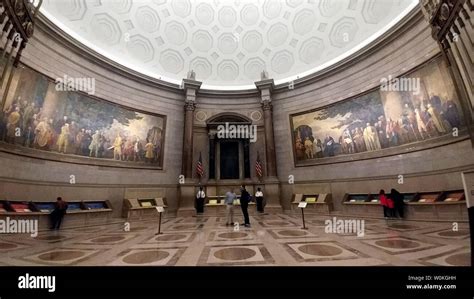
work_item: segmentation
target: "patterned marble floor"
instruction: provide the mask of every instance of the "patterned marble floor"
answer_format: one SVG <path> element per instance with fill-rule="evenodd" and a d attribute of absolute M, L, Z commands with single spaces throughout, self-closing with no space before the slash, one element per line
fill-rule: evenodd
<path fill-rule="evenodd" d="M 365 219 L 365 235 L 362 237 L 355 234 L 334 234 L 325 232 L 325 220 L 333 218 L 328 216 L 306 215 L 306 230 L 301 229 L 302 224 L 299 215 L 275 214 L 251 217 L 252 228 L 240 227 L 237 232 L 234 227 L 225 226 L 225 219 L 221 217 L 194 217 L 165 219 L 162 228 L 163 234 L 155 235 L 157 228 L 157 221 L 131 222 L 130 231 L 124 231 L 124 225 L 114 225 L 64 230 L 53 232 L 46 231 L 33 238 L 28 235 L 0 235 L 0 265 L 15 265 L 19 266 L 40 265 L 98 265 L 117 266 L 121 265 L 134 266 L 140 265 L 155 266 L 170 265 L 183 266 L 253 265 L 268 266 L 371 266 L 383 265 L 404 266 L 432 266 L 436 265 L 453 266 L 468 266 L 470 261 L 469 230 L 466 223 L 459 223 L 458 231 L 453 231 L 453 223 L 442 223 Z"/>

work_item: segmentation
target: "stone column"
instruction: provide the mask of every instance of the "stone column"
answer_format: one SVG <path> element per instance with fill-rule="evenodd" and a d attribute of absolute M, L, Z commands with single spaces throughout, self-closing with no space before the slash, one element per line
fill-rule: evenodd
<path fill-rule="evenodd" d="M 194 180 L 192 179 L 193 173 L 193 136 L 194 114 L 196 106 L 196 95 L 202 83 L 191 79 L 183 79 L 183 86 L 185 93 L 185 97 L 184 108 L 185 112 L 184 121 L 183 147 L 182 156 L 182 174 L 185 178 L 185 184 L 180 184 L 179 193 L 179 208 L 177 212 L 177 216 L 190 216 L 195 214 L 194 205 L 194 201 L 196 188 Z"/>
<path fill-rule="evenodd" d="M 273 127 L 272 105 L 271 96 L 271 92 L 274 86 L 273 78 L 261 81 L 254 83 L 261 92 L 261 103 L 263 111 L 264 121 L 265 148 L 266 156 L 266 172 L 264 175 L 267 177 L 276 177 L 277 175 L 276 160 L 275 145 Z"/>
<path fill-rule="evenodd" d="M 193 135 L 194 113 L 196 105 L 196 94 L 199 89 L 201 85 L 201 82 L 189 79 L 183 79 L 183 85 L 185 92 L 185 102 L 184 107 L 185 111 L 184 126 L 183 149 L 182 156 L 182 173 L 187 179 L 192 178 L 193 160 Z"/>
<path fill-rule="evenodd" d="M 274 79 L 263 79 L 264 80 L 255 83 L 256 87 L 260 90 L 261 96 L 261 104 L 263 112 L 264 122 L 265 150 L 265 157 L 266 171 L 264 171 L 264 194 L 267 204 L 265 208 L 266 212 L 276 213 L 282 211 L 282 208 L 280 194 L 280 184 L 277 175 L 276 157 L 274 136 L 273 127 L 273 122 L 271 93 L 274 86 Z M 254 161 L 250 162 L 254 164 Z"/>

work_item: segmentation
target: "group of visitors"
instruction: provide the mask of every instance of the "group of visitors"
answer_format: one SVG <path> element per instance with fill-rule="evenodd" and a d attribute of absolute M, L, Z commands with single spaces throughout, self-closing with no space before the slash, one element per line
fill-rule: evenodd
<path fill-rule="evenodd" d="M 404 197 L 401 193 L 394 189 L 391 189 L 391 192 L 388 196 L 382 188 L 379 193 L 379 197 L 380 203 L 383 207 L 383 213 L 385 219 L 394 218 L 399 218 L 404 219 Z"/>
<path fill-rule="evenodd" d="M 258 187 L 255 196 L 255 200 L 246 189 L 246 185 L 240 185 L 240 204 L 242 212 L 244 219 L 244 223 L 242 224 L 246 227 L 250 227 L 250 221 L 248 211 L 248 206 L 250 202 L 256 202 L 257 210 L 258 213 L 264 213 L 264 205 L 265 207 L 264 197 L 263 193 L 260 187 Z M 225 195 L 224 203 L 226 207 L 226 226 L 234 225 L 234 210 L 233 212 L 234 205 L 234 201 L 238 198 L 232 187 Z M 198 215 L 204 213 L 204 208 L 206 195 L 202 187 L 200 187 L 196 195 L 196 211 Z"/>

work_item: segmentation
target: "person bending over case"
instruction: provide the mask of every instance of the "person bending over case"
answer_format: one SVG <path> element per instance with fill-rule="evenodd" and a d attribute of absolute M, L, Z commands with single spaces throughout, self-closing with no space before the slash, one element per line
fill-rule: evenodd
<path fill-rule="evenodd" d="M 63 198 L 59 197 L 58 197 L 55 205 L 55 209 L 52 212 L 50 216 L 51 216 L 51 222 L 52 224 L 51 229 L 54 229 L 59 230 L 61 223 L 63 218 L 66 213 L 68 206 L 67 202 L 61 199 Z"/>

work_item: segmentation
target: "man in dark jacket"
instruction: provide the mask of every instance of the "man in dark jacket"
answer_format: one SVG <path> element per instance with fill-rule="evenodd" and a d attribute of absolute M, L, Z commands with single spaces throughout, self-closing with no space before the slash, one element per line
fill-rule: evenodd
<path fill-rule="evenodd" d="M 68 207 L 67 201 L 63 201 L 61 197 L 58 197 L 55 206 L 55 208 L 50 215 L 52 224 L 51 229 L 54 229 L 59 230 L 62 220 L 65 214 Z"/>
<path fill-rule="evenodd" d="M 390 196 L 394 203 L 394 209 L 398 214 L 400 218 L 404 218 L 404 196 L 396 190 L 395 189 L 391 189 L 391 193 Z"/>
<path fill-rule="evenodd" d="M 241 186 L 241 190 L 240 203 L 241 207 L 244 218 L 244 226 L 246 227 L 250 227 L 250 224 L 248 210 L 248 205 L 250 201 L 250 195 L 246 189 L 245 190 L 245 185 L 243 185 Z"/>

